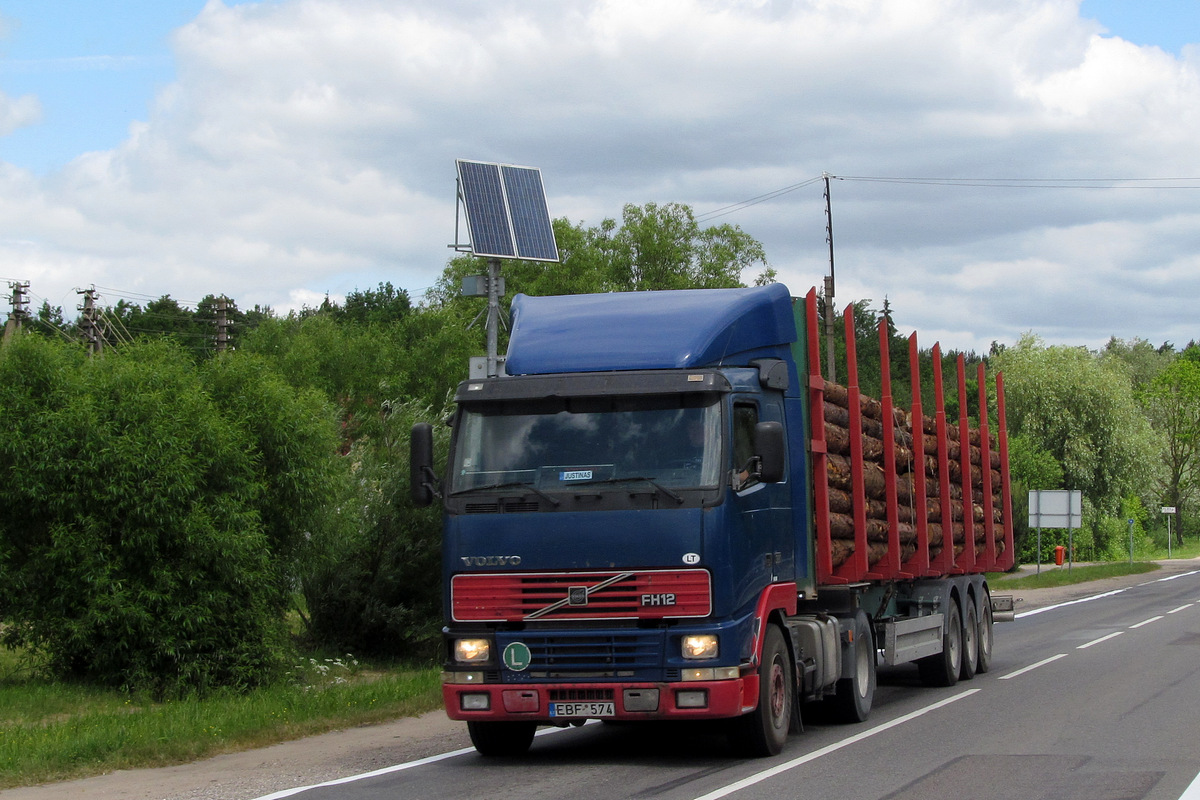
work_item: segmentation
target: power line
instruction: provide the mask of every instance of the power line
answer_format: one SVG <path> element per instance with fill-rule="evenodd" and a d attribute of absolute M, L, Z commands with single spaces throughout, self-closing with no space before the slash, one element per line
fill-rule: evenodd
<path fill-rule="evenodd" d="M 990 177 L 919 177 L 840 175 L 829 174 L 829 178 L 837 180 L 894 184 L 989 188 L 1046 189 L 1089 189 L 1191 190 L 1200 189 L 1200 177 L 1163 177 L 1043 178 L 1021 177 L 1008 178 Z M 776 198 L 821 181 L 825 176 L 821 175 L 697 215 L 697 221 L 706 221 L 733 213 Z"/>
<path fill-rule="evenodd" d="M 715 209 L 696 216 L 697 221 L 705 221 L 730 214 L 792 192 L 823 180 L 823 174 L 789 186 L 762 194 L 752 198 Z"/>
<path fill-rule="evenodd" d="M 848 181 L 902 184 L 1002 188 L 1070 189 L 1200 189 L 1200 177 L 1074 178 L 995 178 L 975 177 L 969 178 L 860 176 L 838 175 L 836 179 Z"/>

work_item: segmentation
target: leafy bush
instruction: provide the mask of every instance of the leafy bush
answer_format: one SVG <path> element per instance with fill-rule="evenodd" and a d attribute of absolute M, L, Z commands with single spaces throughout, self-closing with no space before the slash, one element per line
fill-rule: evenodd
<path fill-rule="evenodd" d="M 102 358 L 88 359 L 72 345 L 18 336 L 0 355 L 0 410 L 10 433 L 0 445 L 8 497 L 0 512 L 0 609 L 7 624 L 0 641 L 36 652 L 53 673 L 165 696 L 260 684 L 281 673 L 288 648 L 282 613 L 289 588 L 287 563 L 280 555 L 295 556 L 303 525 L 314 519 L 320 501 L 312 494 L 321 469 L 305 465 L 330 443 L 307 418 L 314 406 L 265 374 L 258 365 L 215 364 L 207 376 L 215 388 L 210 393 L 188 355 L 167 343 L 139 343 Z"/>
<path fill-rule="evenodd" d="M 311 635 L 324 646 L 367 654 L 432 659 L 440 639 L 440 511 L 436 508 L 415 508 L 410 501 L 407 469 L 409 434 L 413 423 L 436 418 L 429 408 L 412 401 L 385 404 L 379 438 L 357 442 L 350 453 L 356 490 L 361 503 L 361 519 L 350 535 L 324 539 L 315 543 L 319 552 L 304 582 L 304 592 L 311 615 Z M 435 427 L 435 444 L 444 453 L 448 445 L 448 428 Z"/>

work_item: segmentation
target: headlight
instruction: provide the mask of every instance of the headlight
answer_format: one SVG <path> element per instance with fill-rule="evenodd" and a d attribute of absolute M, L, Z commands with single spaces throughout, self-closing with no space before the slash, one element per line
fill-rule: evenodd
<path fill-rule="evenodd" d="M 490 641 L 486 639 L 457 639 L 454 644 L 454 660 L 458 663 L 472 664 L 490 661 Z"/>
<path fill-rule="evenodd" d="M 685 635 L 681 642 L 682 656 L 686 659 L 708 659 L 717 657 L 719 653 L 718 636 L 710 634 Z"/>

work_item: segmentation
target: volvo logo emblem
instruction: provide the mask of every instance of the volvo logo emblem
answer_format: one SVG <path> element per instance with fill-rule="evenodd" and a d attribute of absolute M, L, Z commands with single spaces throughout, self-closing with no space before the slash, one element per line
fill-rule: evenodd
<path fill-rule="evenodd" d="M 523 557 L 516 555 L 510 555 L 508 556 L 466 556 L 460 557 L 461 562 L 468 567 L 503 566 L 520 566 Z"/>

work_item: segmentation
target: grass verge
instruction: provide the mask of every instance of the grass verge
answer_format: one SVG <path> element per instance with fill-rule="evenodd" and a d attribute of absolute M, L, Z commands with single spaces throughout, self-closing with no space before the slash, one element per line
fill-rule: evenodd
<path fill-rule="evenodd" d="M 248 749 L 347 727 L 420 714 L 441 707 L 439 671 L 435 668 L 366 670 L 344 659 L 306 659 L 290 681 L 246 694 L 220 693 L 207 698 L 155 703 L 112 691 L 49 681 L 23 675 L 10 664 L 0 664 L 0 789 L 85 777 L 115 770 L 178 764 L 226 752 Z"/>
<path fill-rule="evenodd" d="M 1001 574 L 993 574 L 989 576 L 994 590 L 1005 591 L 1012 589 L 1031 589 L 1057 587 L 1114 577 L 1141 574 L 1159 569 L 1159 565 L 1149 562 L 1114 562 L 1090 565 L 1068 567 L 1044 566 L 1040 573 L 1018 577 L 1012 577 Z"/>

